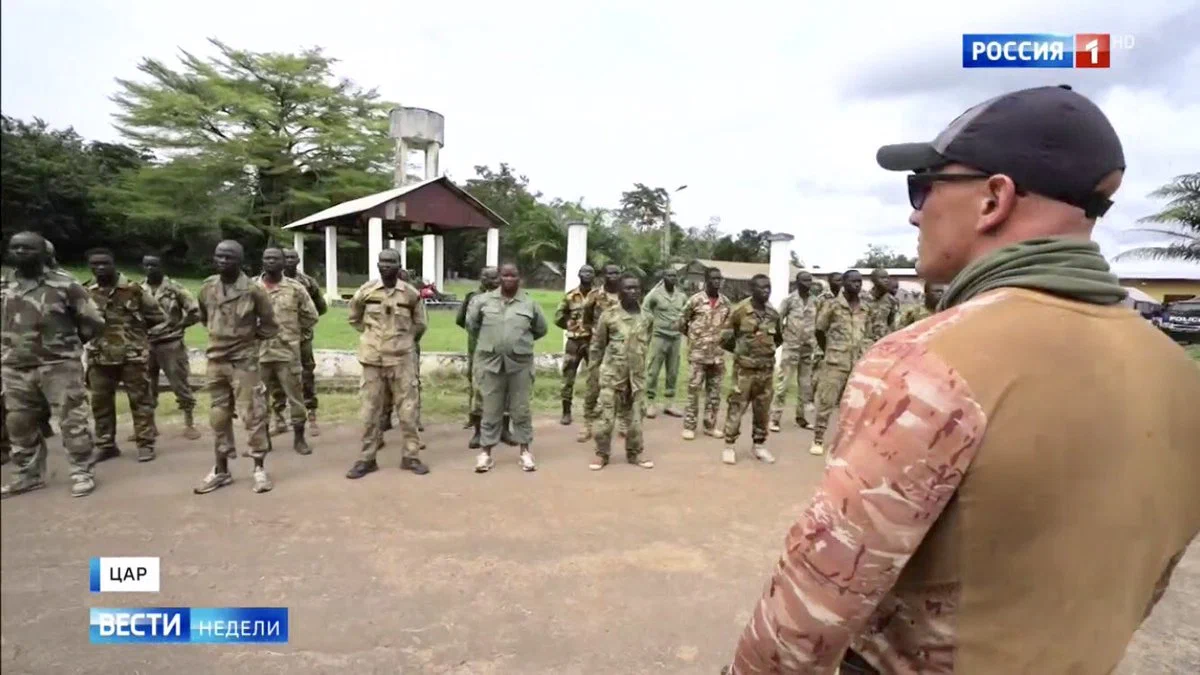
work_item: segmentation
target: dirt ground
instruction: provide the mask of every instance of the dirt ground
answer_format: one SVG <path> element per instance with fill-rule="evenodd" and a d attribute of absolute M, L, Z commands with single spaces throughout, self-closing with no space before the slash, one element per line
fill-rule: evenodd
<path fill-rule="evenodd" d="M 824 462 L 805 453 L 811 436 L 790 424 L 770 441 L 780 460 L 771 467 L 748 458 L 749 434 L 742 436 L 738 466 L 721 465 L 719 440 L 680 441 L 678 419 L 647 420 L 647 453 L 659 466 L 649 471 L 618 462 L 598 474 L 586 469 L 592 447 L 573 442 L 576 429 L 540 420 L 536 446 L 540 471 L 524 475 L 511 448 L 502 448 L 493 474 L 475 475 L 465 433 L 454 424 L 429 427 L 424 457 L 433 472 L 425 478 L 399 471 L 397 432 L 391 432 L 378 472 L 354 483 L 342 477 L 357 452 L 356 426 L 327 427 L 309 458 L 278 450 L 269 461 L 277 489 L 266 495 L 251 494 L 248 458 L 234 462 L 235 484 L 203 497 L 190 492 L 211 464 L 210 439 L 189 442 L 170 432 L 160 441 L 160 459 L 142 466 L 127 455 L 98 467 L 98 491 L 87 499 L 70 499 L 61 443 L 54 438 L 48 489 L 2 502 L 2 663 L 4 675 L 90 673 L 471 673 L 712 673 L 725 663 L 780 549 L 783 535 L 809 495 Z M 88 643 L 88 606 L 288 606 L 292 640 L 286 645 L 93 646 Z M 1130 648 L 1120 674 L 1197 673 L 1200 662 L 1200 552 L 1194 549 L 1177 570 L 1173 587 Z M 161 556 L 162 593 L 105 595 L 88 593 L 88 559 L 93 556 Z"/>

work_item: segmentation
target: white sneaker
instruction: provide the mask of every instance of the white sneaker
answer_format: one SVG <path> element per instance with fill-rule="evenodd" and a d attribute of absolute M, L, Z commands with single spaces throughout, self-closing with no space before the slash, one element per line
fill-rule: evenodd
<path fill-rule="evenodd" d="M 777 433 L 781 431 L 781 427 L 778 420 L 772 420 L 769 425 L 769 431 L 773 433 Z"/>
<path fill-rule="evenodd" d="M 645 417 L 653 419 L 657 417 L 659 413 L 657 406 L 651 404 L 647 409 L 645 413 Z"/>
<path fill-rule="evenodd" d="M 694 430 L 688 429 L 684 429 L 681 435 L 683 440 L 690 441 L 696 439 L 696 434 Z"/>
<path fill-rule="evenodd" d="M 736 453 L 734 447 L 726 447 L 722 453 L 722 460 L 725 464 L 732 465 L 736 464 Z"/>
<path fill-rule="evenodd" d="M 536 471 L 537 468 L 532 454 L 530 450 L 525 450 L 520 453 L 519 459 L 520 465 L 523 471 L 530 472 Z"/>
<path fill-rule="evenodd" d="M 771 452 L 763 445 L 754 445 L 753 452 L 754 457 L 766 463 L 771 464 L 775 463 L 775 459 Z"/>
<path fill-rule="evenodd" d="M 252 490 L 256 493 L 263 493 L 268 492 L 273 489 L 273 483 L 264 468 L 259 467 L 254 469 L 253 476 L 253 481 Z"/>
<path fill-rule="evenodd" d="M 483 451 L 478 454 L 474 470 L 477 473 L 485 473 L 491 470 L 494 466 L 494 460 L 489 452 Z"/>
<path fill-rule="evenodd" d="M 809 450 L 809 454 L 819 456 L 824 454 L 824 450 L 822 444 L 814 443 Z"/>

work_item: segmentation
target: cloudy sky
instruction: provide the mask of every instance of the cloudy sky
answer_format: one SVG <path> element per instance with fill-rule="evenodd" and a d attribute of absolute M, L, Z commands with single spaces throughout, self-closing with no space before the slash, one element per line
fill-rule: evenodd
<path fill-rule="evenodd" d="M 320 45 L 341 61 L 338 72 L 396 102 L 438 110 L 447 117 L 442 169 L 458 180 L 471 176 L 473 165 L 509 162 L 546 194 L 610 206 L 635 182 L 668 187 L 689 185 L 673 202 L 680 224 L 699 227 L 719 215 L 724 230 L 765 229 L 795 234 L 795 250 L 810 266 L 845 267 L 872 242 L 914 254 L 917 233 L 909 226 L 903 177 L 877 168 L 873 154 L 881 143 L 930 139 L 964 108 L 1008 89 L 1067 82 L 1099 103 L 1122 136 L 1129 169 L 1116 203 L 1096 234 L 1109 256 L 1146 240 L 1126 230 L 1157 206 L 1145 195 L 1174 176 L 1200 168 L 1200 0 L 1081 1 L 980 3 L 922 2 L 669 2 L 610 0 L 603 2 L 377 2 L 310 0 L 179 3 L 136 0 L 2 0 L 0 103 L 6 115 L 43 118 L 55 126 L 72 125 L 87 138 L 116 139 L 110 120 L 115 77 L 134 77 L 141 57 L 173 58 L 179 48 L 207 54 L 207 36 L 261 52 Z M 1101 32 L 1134 36 L 1133 50 L 1114 52 L 1109 71 L 961 69 L 963 32 Z"/>

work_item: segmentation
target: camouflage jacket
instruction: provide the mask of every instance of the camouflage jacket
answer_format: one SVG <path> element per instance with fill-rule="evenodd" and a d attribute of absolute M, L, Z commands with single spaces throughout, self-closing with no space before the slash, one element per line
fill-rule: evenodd
<path fill-rule="evenodd" d="M 361 364 L 384 367 L 396 366 L 411 358 L 417 341 L 424 332 L 427 326 L 424 304 L 417 289 L 408 283 L 400 280 L 391 288 L 386 287 L 381 280 L 373 280 L 361 285 L 349 302 L 349 324 L 361 333 L 357 355 Z"/>
<path fill-rule="evenodd" d="M 275 337 L 261 341 L 259 345 L 259 363 L 300 361 L 300 343 L 305 330 L 311 330 L 318 320 L 317 310 L 307 290 L 300 281 L 284 276 L 273 289 L 269 285 L 261 274 L 255 280 L 266 292 L 270 299 L 279 331 Z"/>
<path fill-rule="evenodd" d="M 546 334 L 548 327 L 540 306 L 523 291 L 519 289 L 512 298 L 506 298 L 498 288 L 475 298 L 467 318 L 467 325 L 479 335 L 474 357 L 476 365 L 483 371 L 495 373 L 531 370 L 533 366 L 534 342 Z"/>
<path fill-rule="evenodd" d="M 124 275 L 118 274 L 115 286 L 111 288 L 103 288 L 94 279 L 88 283 L 87 290 L 105 318 L 105 328 L 97 337 L 88 343 L 85 350 L 90 365 L 119 365 L 129 362 L 146 362 L 149 357 L 149 334 L 151 327 L 160 326 L 166 318 L 154 297 L 140 285 L 129 281 Z"/>
<path fill-rule="evenodd" d="M 615 293 L 609 293 L 602 287 L 593 288 L 585 300 L 582 319 L 583 330 L 589 335 L 593 334 L 595 324 L 603 313 L 611 307 L 619 305 L 619 295 Z"/>
<path fill-rule="evenodd" d="M 752 299 L 748 298 L 734 305 L 722 329 L 721 338 L 722 347 L 735 355 L 735 367 L 751 370 L 772 369 L 775 363 L 775 351 L 782 343 L 782 331 L 779 314 L 768 302 L 761 311 L 753 307 Z"/>
<path fill-rule="evenodd" d="M 195 299 L 183 286 L 165 276 L 159 286 L 153 286 L 144 280 L 141 285 L 145 292 L 151 295 L 158 304 L 166 320 L 161 324 L 150 329 L 148 333 L 149 341 L 153 344 L 167 343 L 182 339 L 187 328 L 199 322 L 199 306 Z"/>
<path fill-rule="evenodd" d="M 688 299 L 680 288 L 676 287 L 674 293 L 668 293 L 661 283 L 653 288 L 643 301 L 642 310 L 650 315 L 654 324 L 654 335 L 661 337 L 672 338 L 679 337 L 680 333 L 678 323 Z"/>
<path fill-rule="evenodd" d="M 585 326 L 583 318 L 584 308 L 591 291 L 585 293 L 581 287 L 576 287 L 564 295 L 555 312 L 554 323 L 565 331 L 567 338 L 586 340 L 591 336 L 591 327 Z"/>
<path fill-rule="evenodd" d="M 481 288 L 470 291 L 465 295 L 456 317 L 456 324 L 467 332 L 468 344 L 468 355 L 473 355 L 477 344 L 478 332 L 471 330 L 467 323 L 467 319 L 473 302 L 485 295 L 488 292 Z"/>
<path fill-rule="evenodd" d="M 872 296 L 865 303 L 868 310 L 869 337 L 873 341 L 879 340 L 895 330 L 899 311 L 899 303 L 897 299 L 888 293 L 884 293 L 882 297 L 876 298 Z"/>
<path fill-rule="evenodd" d="M 209 276 L 203 283 L 198 294 L 199 316 L 209 332 L 209 343 L 205 355 L 209 361 L 227 362 L 252 360 L 257 362 L 258 352 L 258 343 L 275 337 L 279 331 L 271 301 L 266 291 L 244 274 L 240 274 L 234 284 L 226 286 L 219 275 Z"/>
<path fill-rule="evenodd" d="M 798 292 L 793 292 L 783 300 L 779 312 L 783 326 L 783 345 L 795 349 L 812 347 L 815 341 L 815 325 L 817 313 L 818 298 L 810 294 L 808 298 L 801 297 Z"/>
<path fill-rule="evenodd" d="M 314 305 L 318 317 L 323 315 L 327 312 L 328 306 L 320 287 L 316 279 L 300 271 L 297 271 L 295 277 L 288 277 L 302 284 Z M 311 342 L 313 338 L 313 326 L 301 330 L 302 340 L 306 342 Z"/>
<path fill-rule="evenodd" d="M 857 309 L 852 309 L 845 295 L 840 295 L 835 299 L 826 303 L 817 317 L 816 330 L 825 334 L 824 355 L 824 363 L 833 368 L 848 372 L 861 357 L 872 342 L 868 334 L 868 309 L 866 303 L 860 300 Z"/>
<path fill-rule="evenodd" d="M 35 279 L 24 279 L 12 274 L 5 279 L 0 290 L 0 363 L 7 367 L 28 368 L 81 359 L 84 341 L 103 330 L 106 321 L 87 291 L 67 274 L 48 269 Z"/>
<path fill-rule="evenodd" d="M 679 330 L 687 336 L 689 344 L 689 363 L 711 364 L 722 363 L 724 358 L 721 343 L 721 331 L 731 310 L 731 302 L 723 295 L 718 294 L 716 301 L 712 303 L 704 290 L 691 296 L 685 305 L 680 319 Z"/>
<path fill-rule="evenodd" d="M 644 390 L 648 346 L 654 331 L 655 322 L 652 316 L 644 311 L 630 312 L 620 305 L 605 311 L 596 324 L 590 346 L 589 360 L 600 367 L 600 387 L 622 386 L 628 382 L 633 392 Z"/>
<path fill-rule="evenodd" d="M 897 323 L 897 329 L 904 328 L 928 317 L 934 313 L 922 304 L 911 305 L 901 310 Z"/>

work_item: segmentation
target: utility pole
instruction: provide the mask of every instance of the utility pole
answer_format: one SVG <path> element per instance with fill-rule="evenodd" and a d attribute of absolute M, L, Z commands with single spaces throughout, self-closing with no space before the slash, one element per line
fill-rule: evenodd
<path fill-rule="evenodd" d="M 689 187 L 685 184 L 680 186 L 673 191 L 667 193 L 666 198 L 662 247 L 662 256 L 664 264 L 668 261 L 670 256 L 671 218 L 671 194 L 681 191 Z"/>

